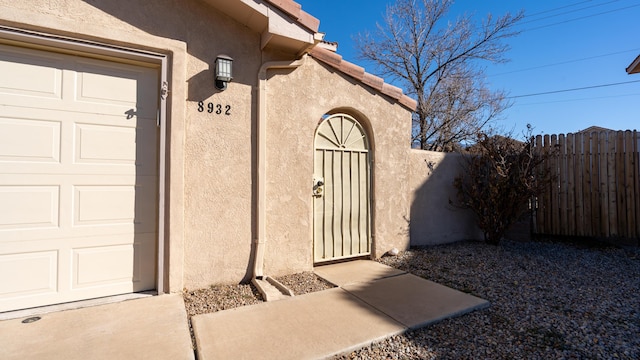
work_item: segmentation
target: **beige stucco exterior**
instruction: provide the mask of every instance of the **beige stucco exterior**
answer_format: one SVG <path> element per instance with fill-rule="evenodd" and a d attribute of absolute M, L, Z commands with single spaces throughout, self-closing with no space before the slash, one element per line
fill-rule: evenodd
<path fill-rule="evenodd" d="M 373 174 L 372 195 L 373 207 L 372 230 L 374 238 L 374 253 L 377 258 L 393 247 L 407 248 L 409 244 L 407 219 L 409 215 L 408 182 L 407 164 L 408 158 L 411 115 L 405 108 L 382 95 L 375 94 L 343 74 L 334 71 L 309 56 L 302 66 L 294 70 L 281 70 L 270 72 L 268 83 L 269 102 L 267 106 L 268 111 L 267 156 L 267 228 L 268 242 L 265 261 L 268 273 L 274 275 L 312 269 L 312 195 L 311 188 L 313 169 L 313 141 L 316 129 L 323 115 L 338 112 L 350 114 L 364 126 L 368 133 L 373 149 Z"/>
<path fill-rule="evenodd" d="M 409 230 L 409 218 L 417 212 L 440 216 L 441 199 L 434 204 L 425 192 L 424 160 L 443 161 L 438 155 L 410 151 L 412 100 L 368 74 L 363 84 L 361 75 L 346 73 L 324 62 L 305 54 L 319 39 L 313 27 L 314 19 L 302 11 L 297 20 L 290 18 L 296 9 L 284 11 L 265 1 L 238 0 L 236 7 L 226 0 L 90 1 L 70 0 L 17 2 L 13 0 L 0 0 L 0 26 L 90 42 L 95 46 L 105 45 L 166 55 L 168 85 L 166 142 L 160 146 L 165 151 L 164 208 L 159 216 L 165 218 L 164 241 L 164 289 L 171 292 L 204 287 L 218 283 L 237 283 L 252 278 L 256 236 L 258 171 L 265 171 L 265 197 L 264 272 L 273 276 L 309 270 L 313 267 L 313 228 L 312 190 L 314 134 L 323 115 L 341 112 L 354 116 L 367 131 L 372 147 L 372 211 L 373 256 L 379 257 L 391 248 L 406 249 L 410 244 L 410 233 L 419 245 L 469 237 L 473 232 L 454 226 L 455 214 L 436 230 Z M 213 70 L 216 57 L 224 53 L 234 59 L 234 78 L 225 91 L 214 89 Z M 257 155 L 258 91 L 265 91 L 264 118 L 260 120 L 266 127 L 266 151 L 263 165 Z M 267 70 L 264 88 L 259 87 L 259 72 L 263 64 L 273 60 L 302 62 L 290 68 Z M 446 185 L 451 169 L 427 177 Z M 214 113 L 206 112 L 208 103 L 213 103 Z M 221 105 L 222 113 L 216 114 L 217 105 Z M 199 112 L 199 101 L 205 107 Z"/>
<path fill-rule="evenodd" d="M 461 154 L 436 152 L 419 150 L 411 150 L 409 164 L 411 200 L 411 225 L 410 229 L 411 245 L 416 246 L 426 246 L 465 240 L 476 240 L 483 239 L 483 234 L 476 225 L 475 215 L 470 211 L 457 206 L 457 191 L 453 185 L 453 180 L 463 172 L 464 159 Z"/>

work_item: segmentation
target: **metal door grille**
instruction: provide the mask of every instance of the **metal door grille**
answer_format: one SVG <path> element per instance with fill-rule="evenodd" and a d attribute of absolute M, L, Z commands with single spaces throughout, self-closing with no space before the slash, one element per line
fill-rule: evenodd
<path fill-rule="evenodd" d="M 314 197 L 314 262 L 328 261 L 371 254 L 370 217 L 370 158 L 366 134 L 358 122 L 348 115 L 341 114 L 326 118 L 317 130 L 315 149 L 315 178 L 323 180 L 322 191 Z"/>

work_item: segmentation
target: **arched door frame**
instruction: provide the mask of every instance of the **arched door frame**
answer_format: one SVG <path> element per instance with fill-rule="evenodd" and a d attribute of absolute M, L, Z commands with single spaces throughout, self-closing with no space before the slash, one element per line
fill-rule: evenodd
<path fill-rule="evenodd" d="M 370 256 L 373 252 L 373 230 L 372 182 L 373 158 L 371 136 L 362 122 L 352 115 L 341 112 L 334 112 L 324 116 L 317 127 L 314 138 L 313 223 L 313 241 L 314 263 L 319 263 L 357 257 Z"/>

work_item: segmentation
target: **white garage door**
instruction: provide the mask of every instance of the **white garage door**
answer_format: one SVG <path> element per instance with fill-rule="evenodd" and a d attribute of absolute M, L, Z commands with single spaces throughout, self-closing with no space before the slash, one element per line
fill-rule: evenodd
<path fill-rule="evenodd" d="M 72 55 L 5 45 L 0 45 L 0 311 L 5 311 L 146 290 L 155 289 L 157 228 L 158 134 L 156 116 L 158 105 L 158 69 Z"/>

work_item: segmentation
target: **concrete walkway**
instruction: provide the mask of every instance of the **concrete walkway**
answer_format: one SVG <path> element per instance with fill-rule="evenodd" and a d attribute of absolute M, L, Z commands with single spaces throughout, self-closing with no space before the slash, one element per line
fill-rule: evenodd
<path fill-rule="evenodd" d="M 83 308 L 40 315 L 37 321 L 23 323 L 24 318 L 0 321 L 0 359 L 7 360 L 45 359 L 49 360 L 122 359 L 161 359 L 192 360 L 194 357 L 183 300 L 180 295 L 162 295 L 112 304 Z"/>
<path fill-rule="evenodd" d="M 338 287 L 320 292 L 209 314 L 194 316 L 192 321 L 200 360 L 219 359 L 320 359 L 351 351 L 392 335 L 401 333 L 409 329 L 422 327 L 437 321 L 488 306 L 486 301 L 423 279 L 372 261 L 354 261 L 346 263 L 317 267 L 316 273 Z M 180 295 L 162 295 L 104 305 L 40 315 L 38 320 L 24 322 L 25 318 L 0 321 L 0 359 L 194 359 L 184 304 Z"/>
<path fill-rule="evenodd" d="M 360 348 L 378 340 L 451 317 L 489 306 L 486 301 L 372 261 L 356 261 L 315 268 L 315 273 L 339 287 L 324 291 L 294 297 L 287 300 L 266 303 L 209 314 L 194 316 L 192 320 L 200 360 L 223 359 L 321 359 Z"/>

